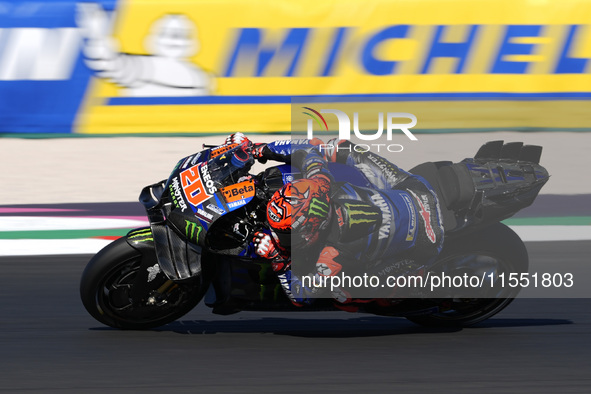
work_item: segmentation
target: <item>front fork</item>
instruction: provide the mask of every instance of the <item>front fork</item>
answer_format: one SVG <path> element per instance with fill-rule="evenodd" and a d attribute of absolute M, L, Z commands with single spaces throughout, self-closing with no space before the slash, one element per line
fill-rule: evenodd
<path fill-rule="evenodd" d="M 130 246 L 137 250 L 141 255 L 141 261 L 140 268 L 136 276 L 130 292 L 130 296 L 134 304 L 145 302 L 155 304 L 156 302 L 155 298 L 150 296 L 150 288 L 151 277 L 160 274 L 161 272 L 157 259 L 154 247 L 154 243 L 152 233 L 150 227 L 145 227 L 130 231 L 126 236 L 126 240 Z M 174 282 L 168 279 L 161 287 L 157 289 L 157 293 L 162 293 L 170 288 Z"/>
<path fill-rule="evenodd" d="M 153 289 L 150 283 L 154 280 L 157 275 L 165 275 L 158 264 L 152 232 L 150 227 L 145 227 L 130 231 L 126 236 L 126 240 L 130 246 L 137 250 L 141 255 L 141 261 L 139 270 L 135 278 L 130 292 L 130 296 L 134 304 L 139 303 L 144 303 L 150 305 L 156 305 L 158 302 L 158 296 L 175 289 L 178 285 L 175 281 L 168 279 L 157 289 Z M 202 271 L 201 275 L 189 279 L 189 281 L 198 281 L 203 282 L 205 273 Z"/>

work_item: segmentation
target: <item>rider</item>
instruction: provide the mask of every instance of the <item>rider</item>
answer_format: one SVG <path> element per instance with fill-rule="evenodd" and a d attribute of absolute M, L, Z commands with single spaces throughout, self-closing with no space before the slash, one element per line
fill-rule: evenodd
<path fill-rule="evenodd" d="M 289 183 L 274 193 L 267 206 L 267 219 L 270 231 L 256 233 L 254 240 L 257 255 L 271 260 L 273 269 L 277 273 L 284 291 L 294 304 L 301 305 L 326 289 L 323 281 L 346 270 L 365 269 L 371 275 L 420 273 L 441 251 L 443 239 L 443 227 L 438 199 L 430 185 L 422 178 L 402 170 L 377 154 L 370 152 L 357 152 L 349 141 L 330 141 L 325 146 L 320 140 L 280 141 L 264 144 L 252 144 L 244 135 L 238 133 L 228 137 L 227 142 L 251 145 L 252 156 L 263 161 L 269 159 L 287 162 L 302 170 L 302 178 Z M 365 177 L 369 187 L 356 186 L 350 183 L 336 182 L 328 166 L 329 160 L 357 168 Z M 291 249 L 303 258 L 310 257 L 315 266 L 315 286 L 305 286 L 291 271 Z M 339 303 L 352 305 L 362 300 L 353 299 L 345 289 L 338 289 L 331 294 Z"/>

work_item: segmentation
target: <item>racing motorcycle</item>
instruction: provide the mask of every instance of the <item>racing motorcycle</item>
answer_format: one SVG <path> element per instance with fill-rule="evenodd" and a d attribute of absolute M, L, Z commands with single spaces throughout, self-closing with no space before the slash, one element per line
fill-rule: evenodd
<path fill-rule="evenodd" d="M 266 206 L 275 190 L 299 177 L 299 170 L 289 164 L 274 165 L 255 175 L 249 174 L 250 166 L 241 161 L 241 146 L 223 145 L 209 148 L 179 160 L 168 179 L 145 187 L 138 198 L 146 210 L 150 226 L 136 229 L 108 245 L 92 258 L 83 272 L 80 285 L 81 301 L 90 315 L 103 324 L 120 329 L 149 329 L 175 321 L 187 313 L 205 298 L 205 304 L 220 315 L 244 311 L 341 311 L 334 299 L 326 298 L 301 306 L 294 306 L 285 295 L 268 261 L 247 253 L 255 232 L 265 227 Z M 449 273 L 481 275 L 491 282 L 478 297 L 460 297 L 451 288 L 445 293 L 362 304 L 356 311 L 376 315 L 404 317 L 420 325 L 462 327 L 475 324 L 496 314 L 512 302 L 520 289 L 501 285 L 498 280 L 503 274 L 528 272 L 528 255 L 522 240 L 501 221 L 532 204 L 549 177 L 547 170 L 539 164 L 542 147 L 515 142 L 491 141 L 482 146 L 474 157 L 455 163 L 448 161 L 422 163 L 409 171 L 429 181 L 439 198 L 445 230 L 444 248 L 426 274 Z M 370 185 L 362 173 L 345 164 L 329 163 L 329 168 L 336 181 L 345 181 L 361 186 Z"/>

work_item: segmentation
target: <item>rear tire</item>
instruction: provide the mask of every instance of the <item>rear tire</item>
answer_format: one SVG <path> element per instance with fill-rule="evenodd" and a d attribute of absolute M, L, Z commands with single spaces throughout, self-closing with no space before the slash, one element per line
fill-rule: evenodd
<path fill-rule="evenodd" d="M 431 271 L 449 273 L 449 268 L 453 263 L 471 258 L 498 262 L 497 275 L 505 272 L 505 286 L 501 287 L 499 283 L 494 286 L 486 298 L 452 298 L 438 301 L 440 311 L 433 314 L 407 317 L 408 320 L 420 325 L 432 327 L 467 327 L 487 319 L 498 313 L 509 305 L 520 291 L 520 287 L 511 287 L 506 284 L 510 272 L 519 273 L 528 272 L 528 256 L 525 246 L 517 234 L 505 225 L 500 223 L 490 226 L 476 233 L 452 241 L 445 247 Z"/>
<path fill-rule="evenodd" d="M 141 298 L 141 302 L 133 302 L 131 293 L 135 279 L 142 265 L 142 254 L 128 244 L 125 238 L 120 238 L 107 246 L 91 259 L 82 275 L 80 286 L 80 294 L 82 302 L 87 311 L 98 321 L 111 327 L 125 329 L 149 329 L 169 323 L 183 316 L 196 306 L 203 297 L 207 289 L 202 279 L 187 283 L 176 283 L 169 281 L 161 271 L 150 282 Z"/>

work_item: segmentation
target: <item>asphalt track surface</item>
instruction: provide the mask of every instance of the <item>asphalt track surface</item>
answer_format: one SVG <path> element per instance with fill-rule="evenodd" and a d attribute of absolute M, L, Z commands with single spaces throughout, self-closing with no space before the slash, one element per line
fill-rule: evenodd
<path fill-rule="evenodd" d="M 78 298 L 78 284 L 81 273 L 90 256 L 64 256 L 6 257 L 0 259 L 2 283 L 0 290 L 0 392 L 72 393 L 137 392 L 428 392 L 472 393 L 477 392 L 549 392 L 554 393 L 591 392 L 591 299 L 519 299 L 494 318 L 468 329 L 428 329 L 417 326 L 402 318 L 388 318 L 340 312 L 326 313 L 267 313 L 245 312 L 229 316 L 214 316 L 207 307 L 200 306 L 179 321 L 152 331 L 121 331 L 102 326 L 87 314 Z M 551 264 L 562 259 L 563 254 L 581 262 L 589 261 L 589 242 L 555 242 L 551 243 L 527 243 L 530 258 Z"/>

